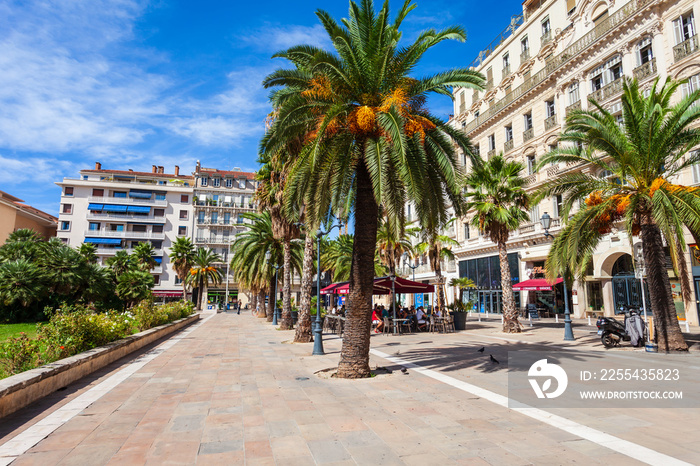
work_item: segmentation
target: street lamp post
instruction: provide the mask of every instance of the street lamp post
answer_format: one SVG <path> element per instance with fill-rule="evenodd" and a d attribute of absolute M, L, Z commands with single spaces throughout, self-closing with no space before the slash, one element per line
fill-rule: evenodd
<path fill-rule="evenodd" d="M 275 268 L 275 281 L 273 301 L 273 318 L 272 325 L 277 325 L 278 323 L 277 304 L 276 306 L 277 298 L 277 290 L 278 274 L 278 270 L 284 266 L 282 265 L 272 264 L 270 260 L 271 255 L 269 251 L 265 254 L 265 256 L 268 264 Z"/>
<path fill-rule="evenodd" d="M 412 265 L 410 262 L 408 253 L 404 253 L 404 264 L 410 268 L 412 269 L 412 278 L 415 283 L 415 269 L 419 267 L 419 265 Z M 415 297 L 415 293 L 413 293 L 413 304 L 415 308 L 416 302 Z"/>
<path fill-rule="evenodd" d="M 327 231 L 323 231 L 320 226 L 316 233 L 317 247 L 317 310 L 314 328 L 312 329 L 314 336 L 314 345 L 312 355 L 324 355 L 325 353 L 323 348 L 322 335 L 321 308 L 320 290 L 321 270 L 320 262 L 321 254 L 321 239 L 332 231 L 335 227 L 340 228 L 344 225 L 340 222 L 331 226 Z M 305 227 L 306 225 L 302 221 L 295 224 L 299 227 Z"/>
<path fill-rule="evenodd" d="M 571 317 L 568 300 L 568 295 L 566 283 L 566 268 L 563 275 L 563 287 L 565 311 L 565 332 L 564 341 L 574 341 L 575 339 L 573 334 Z M 541 218 L 541 222 L 544 232 L 545 237 L 554 238 L 548 231 L 551 225 L 551 217 L 546 211 Z"/>

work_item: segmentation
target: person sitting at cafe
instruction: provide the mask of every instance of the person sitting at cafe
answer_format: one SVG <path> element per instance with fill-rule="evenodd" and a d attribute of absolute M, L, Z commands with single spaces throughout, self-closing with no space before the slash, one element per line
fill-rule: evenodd
<path fill-rule="evenodd" d="M 383 321 L 381 317 L 381 313 L 377 307 L 375 305 L 375 309 L 373 310 L 372 319 L 372 323 L 376 326 L 375 329 L 375 333 L 379 333 L 383 331 L 384 325 Z"/>
<path fill-rule="evenodd" d="M 416 312 L 416 318 L 417 328 L 420 329 L 425 330 L 427 326 L 427 322 L 425 318 L 425 311 L 424 313 L 423 307 L 419 307 Z"/>

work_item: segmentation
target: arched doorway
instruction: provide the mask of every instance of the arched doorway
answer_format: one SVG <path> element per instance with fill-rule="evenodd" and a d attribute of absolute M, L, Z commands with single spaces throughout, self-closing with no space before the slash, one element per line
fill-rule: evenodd
<path fill-rule="evenodd" d="M 614 311 L 616 315 L 621 313 L 621 306 L 627 306 L 641 308 L 642 306 L 641 285 L 640 280 L 635 277 L 634 272 L 634 267 L 631 255 L 627 254 L 623 254 L 615 262 L 612 269 L 612 277 L 614 305 Z M 650 302 L 648 289 L 646 283 L 644 284 L 646 304 Z"/>

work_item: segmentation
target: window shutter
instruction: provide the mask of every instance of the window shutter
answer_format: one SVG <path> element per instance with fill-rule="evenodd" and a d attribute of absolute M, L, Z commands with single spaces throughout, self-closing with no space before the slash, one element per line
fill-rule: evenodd
<path fill-rule="evenodd" d="M 675 45 L 677 45 L 684 41 L 683 37 L 682 24 L 682 18 L 679 18 L 675 20 L 674 19 L 673 24 L 673 25 Z"/>
<path fill-rule="evenodd" d="M 700 183 L 700 164 L 693 164 L 692 167 L 693 183 L 695 184 Z"/>
<path fill-rule="evenodd" d="M 567 0 L 567 12 L 571 11 L 576 5 L 576 0 Z"/>

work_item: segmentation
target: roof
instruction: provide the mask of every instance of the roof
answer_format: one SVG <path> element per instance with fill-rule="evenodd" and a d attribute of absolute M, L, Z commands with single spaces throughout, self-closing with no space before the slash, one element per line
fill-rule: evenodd
<path fill-rule="evenodd" d="M 211 175 L 217 174 L 223 177 L 228 176 L 236 178 L 245 178 L 251 180 L 255 179 L 255 173 L 239 171 L 231 171 L 215 169 L 205 168 L 200 168 L 199 172 L 196 173 L 196 175 L 206 174 Z"/>
<path fill-rule="evenodd" d="M 37 216 L 52 223 L 58 223 L 58 218 L 54 216 L 24 203 L 24 200 L 11 195 L 3 191 L 0 191 L 0 198 L 6 201 L 14 207 L 20 210 Z"/>
<path fill-rule="evenodd" d="M 89 169 L 85 170 L 81 170 L 80 173 L 85 173 L 108 174 L 116 175 L 137 176 L 148 177 L 176 179 L 193 179 L 193 177 L 188 175 L 179 175 L 163 173 L 143 172 L 134 171 L 126 170 L 102 170 Z"/>

